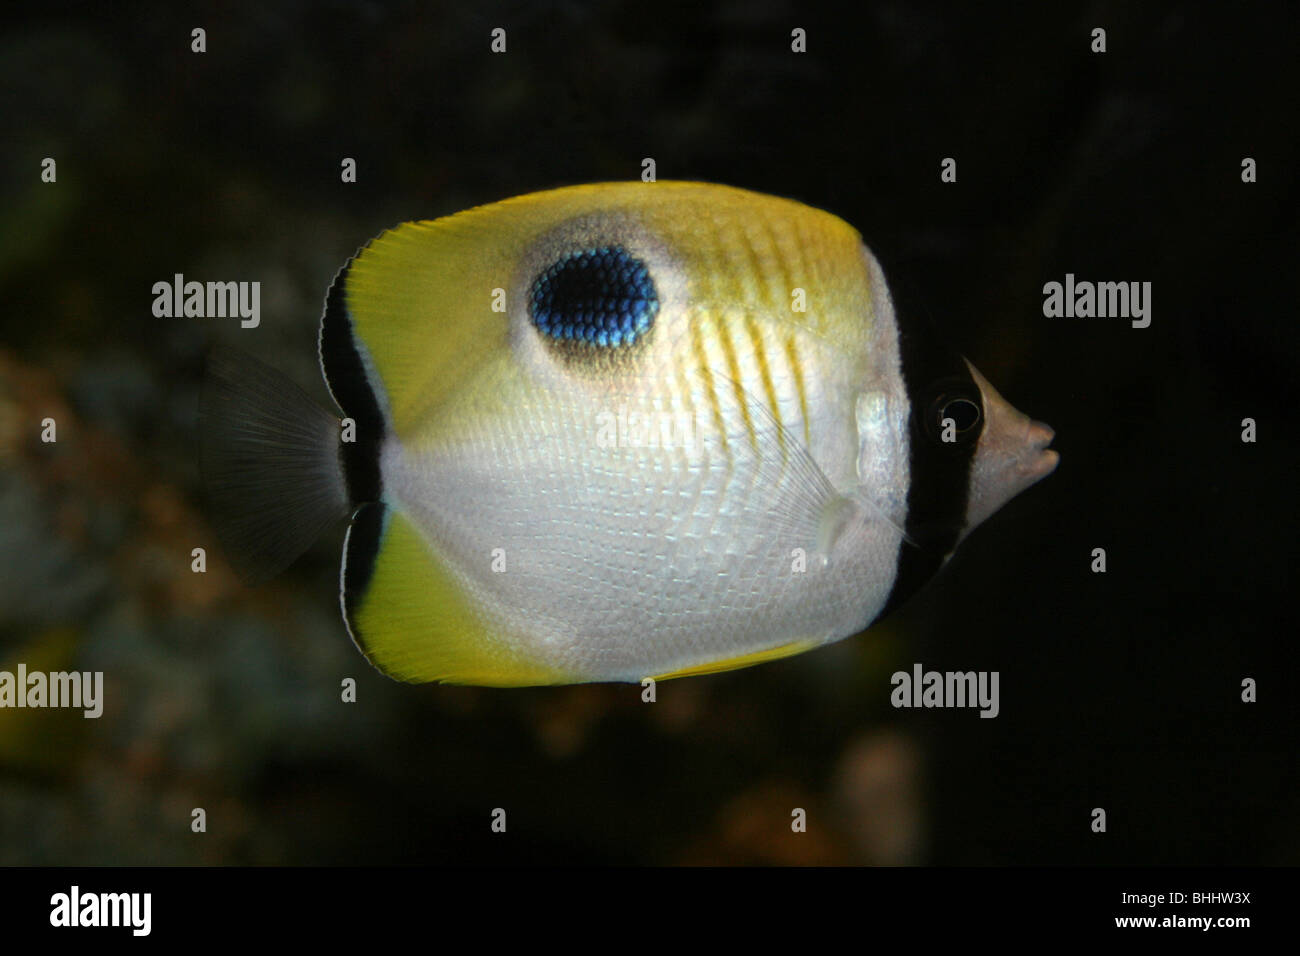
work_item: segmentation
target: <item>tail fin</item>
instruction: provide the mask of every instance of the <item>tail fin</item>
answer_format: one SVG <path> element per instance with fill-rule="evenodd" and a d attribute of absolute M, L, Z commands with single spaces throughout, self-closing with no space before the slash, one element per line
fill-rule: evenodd
<path fill-rule="evenodd" d="M 237 570 L 250 582 L 264 580 L 284 569 L 303 553 L 331 523 L 347 515 L 350 505 L 340 458 L 340 422 L 285 376 L 245 352 L 218 345 L 210 351 L 200 402 L 200 463 L 213 521 L 225 551 Z"/>

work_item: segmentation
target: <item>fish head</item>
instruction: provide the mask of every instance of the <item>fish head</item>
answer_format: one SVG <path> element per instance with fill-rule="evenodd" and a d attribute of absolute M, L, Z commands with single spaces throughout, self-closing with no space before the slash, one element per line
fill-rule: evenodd
<path fill-rule="evenodd" d="M 1030 418 L 1007 402 L 973 365 L 967 362 L 971 377 L 980 392 L 982 421 L 971 464 L 964 536 L 1013 498 L 1052 472 L 1059 462 L 1059 453 L 1049 447 L 1054 437 L 1054 430 L 1044 423 Z"/>
<path fill-rule="evenodd" d="M 928 324 L 901 324 L 901 365 L 909 403 L 908 443 L 909 481 L 906 535 L 912 545 L 941 559 L 947 557 L 971 531 L 1017 495 L 1052 472 L 1058 463 L 1058 453 L 1050 448 L 1054 430 L 1014 408 L 969 361 L 934 336 Z"/>

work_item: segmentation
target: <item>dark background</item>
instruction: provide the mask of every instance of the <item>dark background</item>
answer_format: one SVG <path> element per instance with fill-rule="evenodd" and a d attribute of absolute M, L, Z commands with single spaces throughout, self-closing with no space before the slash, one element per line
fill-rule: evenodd
<path fill-rule="evenodd" d="M 0 666 L 105 671 L 105 716 L 0 710 L 0 864 L 455 862 L 804 863 L 1298 863 L 1295 623 L 1297 18 L 1287 4 L 1163 10 L 1116 2 L 1005 11 L 886 1 L 811 12 L 805 3 L 737 0 L 694 4 L 448 3 L 119 4 L 7 18 L 0 44 Z M 390 225 L 560 184 L 637 178 L 648 155 L 662 178 L 714 180 L 800 199 L 852 221 L 883 262 L 901 308 L 926 313 L 1014 404 L 1057 428 L 1061 468 L 978 530 L 932 587 L 867 634 L 789 661 L 661 685 L 656 705 L 619 685 L 509 691 L 398 685 L 373 672 L 351 646 L 336 609 L 340 529 L 274 583 L 248 589 L 223 564 L 201 509 L 194 414 L 204 346 L 217 337 L 254 352 L 326 399 L 314 361 L 318 312 L 333 274 L 359 244 Z M 891 709 L 889 674 L 912 667 L 1001 671 L 1001 715 Z M 262 327 L 246 332 L 230 319 L 154 319 L 151 286 L 179 271 L 188 278 L 262 281 Z M 1042 317 L 1042 283 L 1077 278 L 1153 282 L 1153 323 Z M 491 808 L 508 809 L 509 833 L 489 834 Z M 809 810 L 810 833 L 789 832 L 793 806 Z M 193 546 L 210 549 L 208 573 L 189 572 Z M 339 703 L 342 678 L 358 678 L 358 703 Z M 1089 52 L 1092 27 L 1108 29 L 1108 53 Z M 357 159 L 359 182 L 339 183 L 342 157 Z M 489 53 L 489 31 L 507 29 L 508 53 Z M 1092 548 L 1107 548 L 1108 573 L 1089 573 Z M 808 53 L 790 53 L 791 28 L 807 29 Z M 957 158 L 958 183 L 940 183 L 939 162 Z M 1243 677 L 1259 681 L 1259 703 L 1240 702 Z M 39 181 L 44 156 L 57 158 L 58 184 Z M 208 833 L 190 833 L 191 808 L 206 808 Z M 1091 808 L 1108 810 L 1108 833 L 1090 832 Z M 58 444 L 38 440 L 47 414 L 58 420 Z M 194 26 L 207 29 L 207 53 L 189 52 Z M 1244 156 L 1257 159 L 1258 183 L 1240 182 Z M 1239 441 L 1245 416 L 1258 421 L 1258 443 Z"/>

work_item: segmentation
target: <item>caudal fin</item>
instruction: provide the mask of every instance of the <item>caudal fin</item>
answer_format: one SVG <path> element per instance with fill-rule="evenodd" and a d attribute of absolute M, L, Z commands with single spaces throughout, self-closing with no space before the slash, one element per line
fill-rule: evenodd
<path fill-rule="evenodd" d="M 286 376 L 244 352 L 220 345 L 210 351 L 200 401 L 200 461 L 211 517 L 227 556 L 248 581 L 264 580 L 287 567 L 307 549 L 329 525 L 348 514 L 349 501 L 339 453 L 340 441 L 339 420 L 320 406 Z"/>

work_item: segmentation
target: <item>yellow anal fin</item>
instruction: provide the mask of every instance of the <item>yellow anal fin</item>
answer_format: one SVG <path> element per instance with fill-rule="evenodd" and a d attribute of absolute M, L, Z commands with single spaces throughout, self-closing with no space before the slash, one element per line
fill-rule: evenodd
<path fill-rule="evenodd" d="M 360 508 L 349 531 L 343 580 L 343 605 L 349 629 L 357 646 L 375 667 L 394 679 L 416 683 L 434 681 L 485 686 L 523 686 L 573 683 L 575 678 L 536 662 L 488 630 L 454 574 L 440 560 L 408 518 L 399 511 L 378 503 Z"/>
<path fill-rule="evenodd" d="M 692 666 L 655 676 L 651 679 L 658 681 L 690 676 L 696 676 L 727 671 L 746 667 L 796 655 L 821 645 L 822 641 L 808 640 L 789 643 L 772 648 L 735 657 Z"/>

